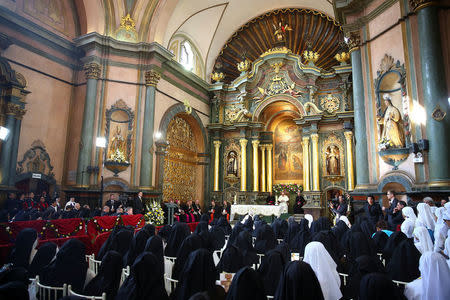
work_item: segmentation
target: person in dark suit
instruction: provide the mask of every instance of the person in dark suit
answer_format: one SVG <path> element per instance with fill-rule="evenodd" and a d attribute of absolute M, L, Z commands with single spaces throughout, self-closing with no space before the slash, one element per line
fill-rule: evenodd
<path fill-rule="evenodd" d="M 387 209 L 383 206 L 382 209 L 386 214 L 385 219 L 388 219 L 388 215 L 392 215 L 394 213 L 394 209 L 396 208 L 398 203 L 398 199 L 395 196 L 395 192 L 392 190 L 388 190 L 387 193 L 387 197 L 389 201 L 390 205 Z"/>
<path fill-rule="evenodd" d="M 110 208 L 110 212 L 111 214 L 115 213 L 117 209 L 122 203 L 118 200 L 116 200 L 116 195 L 112 193 L 111 195 L 110 193 L 110 199 L 104 204 Z"/>
<path fill-rule="evenodd" d="M 221 215 L 222 211 L 221 207 L 218 205 L 216 205 L 215 200 L 211 200 L 211 204 L 208 211 L 211 215 L 212 213 L 212 218 L 210 219 L 219 219 Z"/>
<path fill-rule="evenodd" d="M 368 197 L 367 195 L 367 202 L 364 206 L 364 207 L 360 209 L 356 212 L 357 214 L 361 213 L 365 213 L 366 216 L 369 221 L 374 225 L 376 225 L 378 221 L 380 221 L 383 217 L 382 211 L 380 205 L 377 203 L 375 203 L 375 200 L 373 195 L 369 195 Z"/>
<path fill-rule="evenodd" d="M 275 205 L 275 196 L 273 196 L 272 192 L 269 192 L 269 194 L 266 199 L 266 204 L 269 205 Z"/>
<path fill-rule="evenodd" d="M 306 202 L 304 198 L 301 194 L 301 191 L 298 191 L 295 201 L 294 208 L 293 206 L 294 214 L 304 214 L 304 211 L 302 207 L 306 204 Z"/>
<path fill-rule="evenodd" d="M 231 204 L 229 203 L 225 200 L 223 202 L 222 215 L 229 215 L 231 212 Z"/>
<path fill-rule="evenodd" d="M 42 217 L 42 219 L 50 220 L 53 219 L 58 219 L 60 216 L 60 210 L 57 204 L 56 198 L 54 199 L 53 199 L 47 209 L 43 212 Z"/>
<path fill-rule="evenodd" d="M 395 231 L 397 230 L 398 225 L 400 225 L 403 223 L 404 219 L 402 214 L 402 210 L 406 205 L 407 204 L 403 201 L 398 201 L 397 206 L 398 207 L 395 207 L 392 213 L 393 214 L 388 214 L 388 226 L 390 230 Z"/>
<path fill-rule="evenodd" d="M 134 202 L 132 206 L 133 208 L 133 212 L 136 214 L 143 214 L 144 212 L 144 208 L 143 193 L 144 192 L 140 191 L 137 196 L 134 200 Z"/>
<path fill-rule="evenodd" d="M 345 215 L 346 215 L 348 207 L 342 195 L 339 195 L 338 197 L 338 201 L 339 201 L 337 205 L 332 205 L 334 204 L 330 203 L 330 207 L 333 212 L 339 217 Z"/>

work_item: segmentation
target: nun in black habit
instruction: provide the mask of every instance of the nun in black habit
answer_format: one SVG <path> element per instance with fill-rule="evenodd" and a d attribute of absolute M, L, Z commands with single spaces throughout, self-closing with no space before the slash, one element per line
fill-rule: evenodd
<path fill-rule="evenodd" d="M 167 241 L 167 244 L 165 250 L 165 256 L 174 257 L 176 257 L 177 252 L 185 238 L 190 235 L 190 230 L 187 224 L 178 222 L 173 225 L 173 226 L 169 237 Z"/>
<path fill-rule="evenodd" d="M 266 300 L 267 298 L 265 293 L 264 286 L 263 282 L 260 276 L 256 271 L 249 267 L 245 267 L 238 271 L 234 276 L 227 295 L 227 300 L 245 300 L 249 299 L 256 300 Z"/>
<path fill-rule="evenodd" d="M 244 264 L 247 266 L 251 266 L 254 264 L 258 263 L 258 256 L 252 244 L 252 238 L 251 234 L 247 231 L 246 232 L 245 230 L 240 232 L 234 245 L 241 251 L 244 258 Z"/>
<path fill-rule="evenodd" d="M 219 250 L 223 248 L 225 244 L 225 233 L 223 229 L 219 227 L 215 226 L 209 230 L 211 241 L 211 245 L 213 250 Z"/>
<path fill-rule="evenodd" d="M 291 245 L 291 241 L 300 230 L 301 229 L 300 224 L 295 221 L 293 221 L 289 223 L 288 228 L 285 239 L 284 240 L 290 247 Z"/>
<path fill-rule="evenodd" d="M 255 249 L 257 253 L 264 254 L 268 251 L 273 249 L 276 247 L 277 243 L 272 227 L 266 224 L 262 224 L 257 227 L 257 229 L 255 229 L 256 235 L 255 243 L 254 248 Z"/>
<path fill-rule="evenodd" d="M 45 285 L 56 287 L 62 287 L 64 283 L 72 285 L 73 291 L 80 293 L 84 286 L 86 276 L 87 266 L 85 255 L 85 245 L 80 241 L 76 239 L 71 239 L 66 242 L 63 245 L 56 255 L 56 259 L 48 265 L 42 269 L 39 275 L 41 282 Z"/>
<path fill-rule="evenodd" d="M 222 216 L 223 217 L 220 217 L 216 225 L 214 225 L 223 229 L 225 233 L 225 235 L 230 235 L 232 232 L 232 228 L 228 221 L 227 221 L 226 217 Z"/>
<path fill-rule="evenodd" d="M 287 221 L 283 219 L 278 218 L 272 223 L 272 227 L 275 234 L 276 239 L 284 239 L 286 234 L 287 234 L 288 229 L 288 225 Z"/>
<path fill-rule="evenodd" d="M 181 272 L 188 258 L 189 254 L 196 250 L 201 248 L 202 246 L 202 240 L 200 236 L 196 234 L 192 234 L 185 239 L 178 250 L 177 255 L 174 266 L 173 267 L 172 274 L 172 278 L 178 280 Z"/>
<path fill-rule="evenodd" d="M 84 289 L 83 295 L 96 296 L 101 296 L 104 291 L 106 294 L 106 299 L 110 300 L 115 299 L 117 291 L 118 290 L 121 278 L 122 266 L 122 256 L 118 252 L 114 251 L 108 251 L 104 257 L 99 267 L 97 275 L 88 283 Z"/>
<path fill-rule="evenodd" d="M 286 263 L 285 257 L 283 255 L 279 250 L 274 249 L 268 252 L 262 259 L 262 261 L 258 271 L 263 281 L 266 294 L 272 296 L 274 295 L 278 285 L 279 280 L 283 272 L 284 267 Z"/>
<path fill-rule="evenodd" d="M 22 267 L 28 270 L 30 262 L 30 257 L 34 248 L 37 246 L 37 240 L 38 242 L 37 234 L 36 230 L 31 228 L 26 228 L 18 233 L 16 240 L 15 245 L 10 255 L 9 262 L 13 263 L 15 267 Z"/>
<path fill-rule="evenodd" d="M 410 282 L 420 277 L 419 262 L 421 254 L 414 244 L 413 238 L 408 238 L 404 240 L 396 247 L 390 260 L 386 267 L 388 275 L 391 279 L 406 282 Z"/>
<path fill-rule="evenodd" d="M 180 280 L 171 298 L 175 300 L 183 300 L 188 299 L 193 295 L 199 292 L 207 292 L 210 296 L 211 299 L 217 299 L 216 295 L 220 294 L 220 289 L 222 289 L 214 284 L 218 274 L 214 264 L 212 253 L 205 249 L 198 249 L 190 254 L 180 274 Z"/>
<path fill-rule="evenodd" d="M 397 231 L 397 232 L 392 233 L 388 239 L 386 245 L 383 250 L 383 257 L 386 261 L 386 265 L 388 265 L 396 247 L 403 241 L 407 239 L 406 235 L 402 232 L 401 231 Z"/>
<path fill-rule="evenodd" d="M 381 231 L 377 231 L 373 236 L 372 239 L 376 247 L 377 253 L 382 253 L 383 250 L 387 243 L 389 237 L 388 236 L 385 232 Z"/>
<path fill-rule="evenodd" d="M 126 258 L 125 263 L 126 266 L 130 266 L 133 265 L 134 261 L 138 255 L 140 255 L 143 251 L 145 247 L 146 243 L 148 239 L 149 238 L 154 235 L 154 226 L 152 225 L 153 230 L 149 229 L 148 226 L 145 230 L 144 228 L 137 232 L 134 236 L 129 247 Z"/>
<path fill-rule="evenodd" d="M 231 273 L 235 273 L 240 269 L 245 266 L 244 262 L 244 258 L 241 251 L 236 247 L 234 245 L 228 244 L 226 248 L 222 254 L 221 258 L 217 266 L 219 273 L 224 272 Z"/>
<path fill-rule="evenodd" d="M 14 281 L 4 284 L 0 285 L 0 299 L 5 299 L 24 300 L 29 300 L 30 298 L 27 285 L 22 282 L 18 281 Z"/>
<path fill-rule="evenodd" d="M 48 242 L 44 244 L 37 250 L 37 251 L 29 267 L 29 276 L 30 278 L 34 278 L 39 272 L 42 268 L 49 264 L 55 257 L 57 252 L 57 248 L 58 248 L 56 244 L 52 242 Z"/>
<path fill-rule="evenodd" d="M 331 224 L 330 220 L 326 217 L 322 216 L 317 220 L 312 222 L 310 230 L 312 235 L 313 236 L 320 231 L 329 230 L 331 229 Z"/>
<path fill-rule="evenodd" d="M 169 300 L 168 296 L 164 286 L 164 271 L 158 259 L 151 253 L 145 252 L 138 256 L 130 270 L 130 274 L 117 293 L 116 300 L 135 300 L 148 299 Z"/>
<path fill-rule="evenodd" d="M 304 299 L 319 300 L 324 299 L 323 296 L 319 281 L 309 264 L 301 261 L 291 261 L 293 262 L 288 262 L 279 281 L 277 289 L 275 293 L 274 300 L 280 300 Z"/>
<path fill-rule="evenodd" d="M 405 299 L 400 290 L 386 275 L 378 273 L 372 273 L 364 276 L 361 280 L 359 292 L 359 300 L 383 300 L 387 299 L 394 300 L 398 300 Z"/>
<path fill-rule="evenodd" d="M 154 235 L 147 240 L 144 250 L 144 252 L 149 252 L 151 253 L 160 261 L 161 267 L 164 271 L 164 257 L 163 242 L 161 237 L 157 235 Z"/>
<path fill-rule="evenodd" d="M 170 235 L 172 228 L 172 226 L 170 225 L 165 225 L 158 231 L 158 235 L 165 241 L 167 241 Z"/>
<path fill-rule="evenodd" d="M 308 221 L 306 219 L 302 219 L 299 225 L 299 230 L 292 240 L 291 239 L 290 248 L 291 252 L 298 253 L 302 257 L 303 257 L 305 248 L 308 243 L 311 242 L 312 238 L 309 229 L 308 225 Z"/>
<path fill-rule="evenodd" d="M 109 250 L 113 250 L 118 252 L 123 256 L 121 257 L 126 257 L 126 255 L 129 249 L 131 243 L 132 243 L 134 231 L 127 228 L 123 228 L 115 235 L 111 243 Z"/>

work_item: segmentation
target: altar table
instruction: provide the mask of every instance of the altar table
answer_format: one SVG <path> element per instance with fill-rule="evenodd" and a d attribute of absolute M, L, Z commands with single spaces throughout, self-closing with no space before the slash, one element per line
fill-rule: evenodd
<path fill-rule="evenodd" d="M 277 205 L 231 205 L 231 211 L 230 222 L 234 219 L 234 215 L 236 214 L 243 215 L 247 214 L 256 215 L 260 215 L 269 216 L 274 215 L 278 217 L 279 217 L 284 213 L 288 213 L 287 206 L 281 205 L 283 206 Z"/>

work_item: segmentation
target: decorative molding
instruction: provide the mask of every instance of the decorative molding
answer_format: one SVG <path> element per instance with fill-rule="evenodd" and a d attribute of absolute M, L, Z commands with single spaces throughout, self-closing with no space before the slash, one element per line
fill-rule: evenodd
<path fill-rule="evenodd" d="M 54 178 L 53 168 L 50 157 L 46 149 L 44 144 L 40 140 L 36 140 L 31 144 L 31 148 L 25 152 L 22 160 L 18 162 L 18 166 L 16 171 L 17 175 L 24 173 L 39 173 L 44 174 L 52 178 Z"/>
<path fill-rule="evenodd" d="M 438 1 L 440 0 L 435 1 L 429 0 L 409 0 L 409 2 L 411 9 L 415 12 L 416 12 L 424 8 L 429 6 L 438 5 Z"/>
<path fill-rule="evenodd" d="M 22 106 L 21 105 L 10 102 L 8 102 L 5 110 L 7 115 L 13 115 L 17 118 L 15 119 L 21 120 L 25 114 L 26 112 L 26 110 L 22 108 Z"/>
<path fill-rule="evenodd" d="M 441 108 L 439 104 L 437 104 L 431 115 L 432 116 L 434 120 L 438 121 L 442 121 L 445 117 L 446 116 L 446 112 Z"/>
<path fill-rule="evenodd" d="M 349 53 L 354 52 L 352 51 L 358 50 L 361 42 L 360 34 L 359 31 L 352 31 L 354 32 L 350 32 L 347 36 L 349 40 L 348 41 Z"/>
<path fill-rule="evenodd" d="M 92 62 L 93 63 L 88 63 L 83 66 L 83 69 L 85 72 L 86 79 L 94 79 L 98 80 L 100 76 L 101 68 L 99 64 Z"/>
<path fill-rule="evenodd" d="M 145 72 L 145 85 L 148 86 L 152 86 L 156 87 L 161 77 L 161 74 L 153 70 L 151 70 Z"/>

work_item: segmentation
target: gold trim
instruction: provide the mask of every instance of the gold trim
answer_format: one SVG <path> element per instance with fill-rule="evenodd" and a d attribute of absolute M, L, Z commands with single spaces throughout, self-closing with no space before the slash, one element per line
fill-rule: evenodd
<path fill-rule="evenodd" d="M 217 140 L 213 142 L 215 151 L 214 166 L 214 191 L 219 191 L 219 158 L 220 160 L 219 154 L 221 142 Z"/>
<path fill-rule="evenodd" d="M 354 176 L 353 155 L 353 143 L 352 145 L 353 137 L 353 132 L 349 131 L 345 131 L 344 134 L 346 142 L 347 154 L 346 152 L 347 162 L 347 174 L 348 190 L 350 191 L 354 190 Z"/>
<path fill-rule="evenodd" d="M 258 177 L 259 169 L 258 171 L 259 166 L 258 159 L 258 147 L 260 143 L 260 141 L 258 140 L 254 140 L 252 141 L 253 153 L 253 190 L 254 192 L 258 192 L 259 190 L 259 182 Z M 263 156 L 262 158 L 262 162 L 261 166 L 262 172 L 264 169 L 263 160 Z M 263 185 L 262 188 L 264 188 Z"/>
<path fill-rule="evenodd" d="M 262 145 L 260 146 L 261 152 L 261 192 L 266 192 L 267 183 L 266 178 L 266 152 L 265 150 L 267 149 L 266 145 Z"/>
<path fill-rule="evenodd" d="M 420 10 L 425 8 L 429 6 L 437 6 L 438 4 L 438 2 L 437 1 L 423 0 L 409 0 L 410 7 L 411 7 L 414 12 L 418 12 Z"/>
<path fill-rule="evenodd" d="M 272 173 L 273 175 L 272 153 L 273 145 L 271 144 L 266 144 L 267 156 L 267 190 L 268 192 L 272 192 Z"/>
<path fill-rule="evenodd" d="M 318 141 L 319 137 L 317 133 L 313 133 L 315 134 L 311 134 L 312 146 L 312 152 L 313 166 L 312 170 L 313 176 L 313 191 L 320 191 L 319 172 L 319 160 L 318 145 Z"/>
<path fill-rule="evenodd" d="M 152 86 L 156 87 L 161 77 L 161 74 L 153 70 L 151 70 L 145 72 L 145 85 L 148 86 Z"/>
<path fill-rule="evenodd" d="M 430 181 L 428 184 L 429 187 L 450 187 L 450 180 L 444 180 L 440 181 Z"/>
<path fill-rule="evenodd" d="M 238 141 L 240 142 L 241 150 L 241 191 L 246 191 L 246 163 L 247 165 L 246 156 L 246 148 L 248 141 L 247 139 L 243 138 L 242 138 Z"/>
<path fill-rule="evenodd" d="M 309 162 L 310 162 L 309 158 L 310 154 L 309 147 L 309 137 L 304 137 L 302 138 L 303 156 L 303 167 L 304 175 L 303 173 L 304 179 L 304 191 L 310 191 L 310 173 Z"/>
<path fill-rule="evenodd" d="M 99 79 L 101 71 L 101 68 L 99 64 L 92 62 L 93 63 L 88 63 L 83 66 L 83 69 L 85 72 L 86 79 Z"/>

